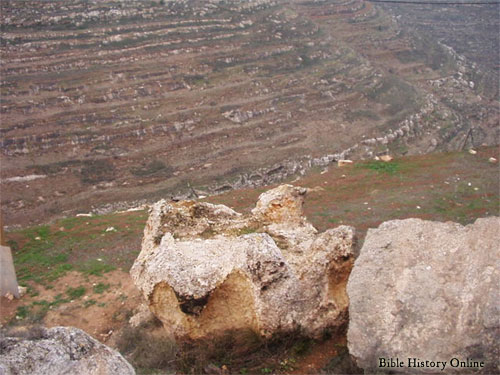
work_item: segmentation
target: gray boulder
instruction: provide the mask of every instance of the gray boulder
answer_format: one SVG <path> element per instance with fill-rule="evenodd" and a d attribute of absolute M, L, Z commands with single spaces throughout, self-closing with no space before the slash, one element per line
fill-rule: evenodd
<path fill-rule="evenodd" d="M 348 282 L 347 291 L 350 300 L 349 313 L 348 345 L 350 352 L 356 359 L 359 366 L 371 371 L 401 371 L 407 373 L 430 373 L 443 371 L 469 373 L 477 370 L 484 373 L 498 373 L 499 345 L 500 341 L 499 328 L 500 237 L 500 219 L 496 217 L 479 219 L 473 224 L 465 226 L 449 222 L 445 223 L 414 219 L 387 221 L 375 229 L 369 230 Z"/>
<path fill-rule="evenodd" d="M 5 336 L 0 338 L 0 374 L 7 375 L 39 374 L 56 375 L 62 374 L 85 375 L 93 374 L 104 375 L 131 375 L 135 374 L 133 367 L 117 352 L 102 344 L 81 330 L 73 327 L 56 327 L 49 329 L 39 328 L 34 336 L 30 331 L 22 337 Z"/>

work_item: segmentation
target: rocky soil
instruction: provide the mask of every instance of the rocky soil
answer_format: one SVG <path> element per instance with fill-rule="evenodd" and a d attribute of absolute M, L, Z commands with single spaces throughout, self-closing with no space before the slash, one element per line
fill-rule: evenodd
<path fill-rule="evenodd" d="M 1 3 L 1 97 L 2 209 L 7 225 L 22 225 L 91 210 L 106 212 L 131 204 L 198 191 L 200 196 L 241 187 L 268 184 L 340 158 L 371 158 L 381 153 L 409 154 L 461 147 L 471 126 L 475 143 L 497 143 L 498 109 L 481 83 L 481 76 L 468 61 L 432 40 L 419 39 L 382 8 L 360 0 L 299 2 L 258 0 L 241 3 L 237 1 L 116 1 L 82 2 L 77 0 L 48 2 L 40 1 L 19 2 L 6 0 Z"/>

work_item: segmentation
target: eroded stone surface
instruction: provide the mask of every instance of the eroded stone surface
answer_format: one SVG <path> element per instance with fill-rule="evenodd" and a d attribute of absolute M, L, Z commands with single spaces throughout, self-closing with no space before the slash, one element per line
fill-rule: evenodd
<path fill-rule="evenodd" d="M 39 374 L 44 375 L 72 374 L 81 375 L 95 374 L 104 375 L 134 375 L 135 371 L 131 365 L 117 352 L 102 344 L 79 329 L 71 327 L 56 327 L 49 329 L 43 329 L 34 337 L 27 338 L 15 337 L 1 337 L 0 342 L 0 373 L 7 375 Z"/>
<path fill-rule="evenodd" d="M 131 269 L 132 277 L 145 296 L 151 310 L 175 336 L 198 338 L 220 333 L 230 329 L 251 329 L 265 337 L 277 332 L 299 330 L 311 336 L 320 336 L 325 329 L 343 326 L 347 321 L 347 299 L 345 285 L 352 266 L 355 237 L 353 228 L 344 226 L 318 234 L 316 230 L 303 216 L 302 207 L 306 189 L 283 185 L 261 195 L 252 215 L 244 216 L 224 206 L 189 201 L 174 203 L 160 201 L 153 206 L 145 231 L 141 253 Z"/>
<path fill-rule="evenodd" d="M 252 214 L 255 219 L 263 223 L 286 223 L 290 224 L 295 223 L 301 223 L 305 222 L 305 218 L 302 215 L 302 209 L 304 198 L 307 192 L 307 189 L 294 187 L 290 185 L 282 185 L 274 189 L 268 191 L 261 194 L 255 207 L 252 211 Z"/>
<path fill-rule="evenodd" d="M 347 291 L 350 299 L 348 341 L 350 351 L 362 368 L 377 369 L 379 358 L 399 358 L 404 360 L 404 372 L 433 372 L 430 368 L 408 368 L 408 358 L 416 358 L 433 361 L 447 361 L 446 371 L 458 370 L 469 374 L 472 368 L 452 368 L 449 360 L 456 358 L 463 362 L 469 359 L 485 362 L 484 373 L 498 373 L 499 344 L 499 312 L 500 308 L 498 286 L 500 282 L 500 219 L 496 217 L 478 219 L 474 224 L 465 227 L 458 224 L 426 221 L 418 219 L 396 220 L 383 223 L 379 228 L 369 230 L 348 282 Z"/>

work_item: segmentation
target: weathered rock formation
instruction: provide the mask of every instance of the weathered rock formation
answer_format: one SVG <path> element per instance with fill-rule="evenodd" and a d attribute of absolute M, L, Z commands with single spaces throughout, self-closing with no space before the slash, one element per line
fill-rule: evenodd
<path fill-rule="evenodd" d="M 199 338 L 217 334 L 227 330 L 250 329 L 266 337 L 278 332 L 301 330 L 305 335 L 320 336 L 326 329 L 340 327 L 347 322 L 347 300 L 345 285 L 353 262 L 354 228 L 343 226 L 318 234 L 316 230 L 303 216 L 302 207 L 306 189 L 283 185 L 261 195 L 255 209 L 246 217 L 225 206 L 191 201 L 177 202 L 159 201 L 153 206 L 145 229 L 142 250 L 131 270 L 132 277 L 148 301 L 151 310 L 173 334 L 179 337 Z"/>
<path fill-rule="evenodd" d="M 348 342 L 350 353 L 357 359 L 358 365 L 368 370 L 378 370 L 379 358 L 398 358 L 404 362 L 404 367 L 396 370 L 415 373 L 438 372 L 442 370 L 432 366 L 410 367 L 409 358 L 416 358 L 420 361 L 443 361 L 447 363 L 445 371 L 470 373 L 476 369 L 488 373 L 498 373 L 499 344 L 499 316 L 500 300 L 498 291 L 500 263 L 500 219 L 496 217 L 479 219 L 473 224 L 464 227 L 458 224 L 433 222 L 416 219 L 398 220 L 385 222 L 376 229 L 369 230 L 348 282 L 347 291 L 350 300 Z M 461 367 L 461 361 L 470 363 L 475 361 L 484 363 L 484 368 L 476 365 Z"/>
<path fill-rule="evenodd" d="M 5 375 L 38 374 L 42 375 L 77 374 L 86 375 L 90 374 L 107 375 L 131 375 L 135 374 L 133 367 L 117 352 L 102 344 L 79 329 L 71 327 L 56 327 L 49 329 L 39 328 L 34 336 L 32 332 L 25 335 L 30 337 L 0 337 L 0 374 Z"/>

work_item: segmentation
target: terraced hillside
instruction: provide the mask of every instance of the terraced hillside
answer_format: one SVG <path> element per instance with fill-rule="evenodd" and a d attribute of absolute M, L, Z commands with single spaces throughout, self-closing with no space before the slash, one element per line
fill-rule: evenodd
<path fill-rule="evenodd" d="M 254 0 L 245 2 L 216 0 L 154 1 L 5 1 L 1 3 L 2 44 L 1 87 L 2 210 L 9 225 L 44 221 L 52 217 L 92 209 L 112 209 L 120 203 L 174 195 L 195 189 L 216 194 L 236 187 L 262 185 L 340 158 L 370 158 L 379 153 L 405 154 L 460 148 L 471 126 L 476 144 L 496 144 L 498 128 L 498 106 L 484 94 L 477 72 L 437 43 L 404 32 L 388 12 L 361 0 L 280 1 Z"/>
<path fill-rule="evenodd" d="M 388 9 L 397 18 L 399 23 L 409 32 L 416 31 L 423 36 L 432 38 L 450 47 L 463 58 L 465 58 L 473 63 L 476 71 L 482 71 L 484 79 L 482 83 L 486 88 L 490 95 L 498 97 L 500 70 L 498 57 L 500 52 L 500 3 L 496 2 L 473 1 L 468 4 L 426 4 L 380 4 L 384 9 Z"/>

